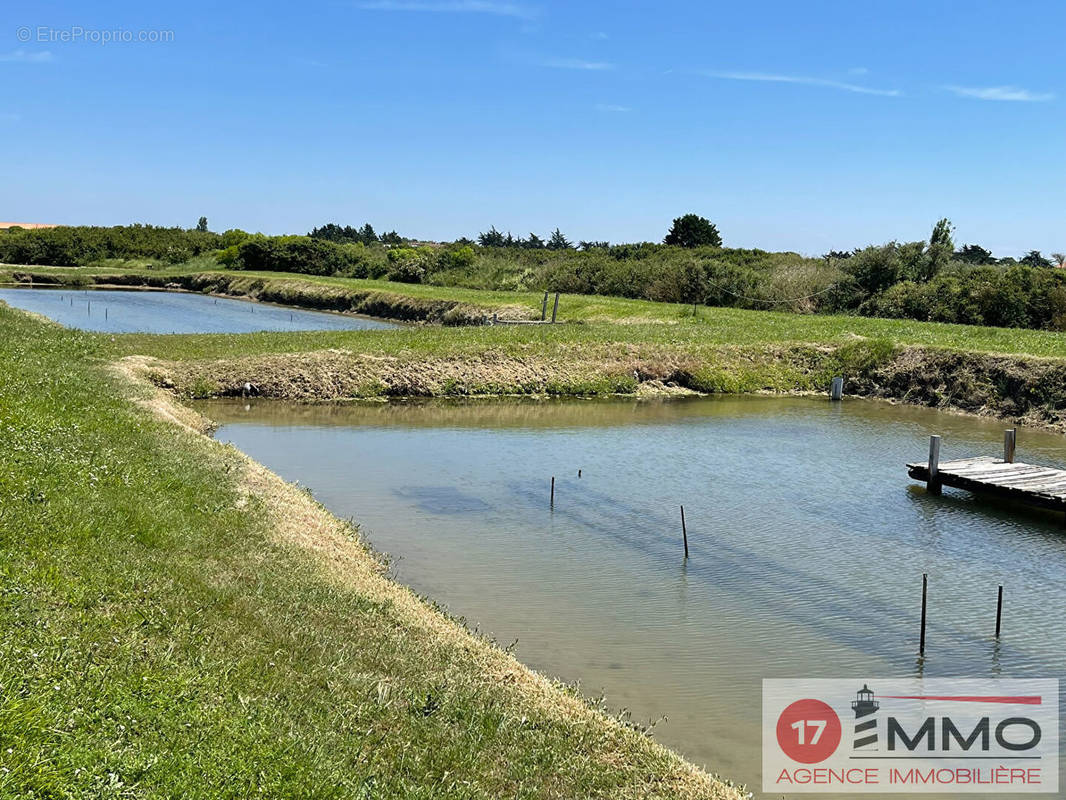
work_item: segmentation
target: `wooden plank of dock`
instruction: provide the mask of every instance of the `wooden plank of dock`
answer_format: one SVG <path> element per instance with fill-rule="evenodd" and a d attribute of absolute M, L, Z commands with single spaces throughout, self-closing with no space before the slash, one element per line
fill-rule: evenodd
<path fill-rule="evenodd" d="M 991 494 L 1016 500 L 1033 505 L 1060 511 L 1066 511 L 1066 470 L 1019 462 L 1010 462 L 994 457 L 976 457 L 938 463 L 936 479 L 940 484 L 977 493 Z M 929 465 L 925 463 L 907 463 L 910 478 L 929 482 Z"/>

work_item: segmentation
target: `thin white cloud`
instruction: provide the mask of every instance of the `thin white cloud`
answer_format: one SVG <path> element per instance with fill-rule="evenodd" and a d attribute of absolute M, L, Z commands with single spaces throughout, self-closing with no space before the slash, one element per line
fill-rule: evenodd
<path fill-rule="evenodd" d="M 39 51 L 33 52 L 19 49 L 4 54 L 0 54 L 0 62 L 42 63 L 51 61 L 53 58 L 51 51 Z"/>
<path fill-rule="evenodd" d="M 590 38 L 601 41 L 609 39 L 609 35 L 605 32 L 601 31 L 598 31 L 591 34 Z"/>
<path fill-rule="evenodd" d="M 809 77 L 755 72 L 709 71 L 701 73 L 709 77 L 732 80 L 787 83 L 829 88 L 856 93 L 884 96 L 898 96 L 902 94 L 899 90 L 879 89 L 833 80 Z"/>
<path fill-rule="evenodd" d="M 623 113 L 632 111 L 631 107 L 614 104 L 604 104 L 602 103 L 595 106 L 596 110 L 604 112 Z"/>
<path fill-rule="evenodd" d="M 1045 102 L 1053 99 L 1056 96 L 1052 93 L 1033 92 L 1016 86 L 976 87 L 949 86 L 943 88 L 959 96 L 984 100 L 1024 102 Z"/>
<path fill-rule="evenodd" d="M 484 14 L 511 17 L 526 20 L 534 19 L 538 12 L 534 8 L 511 2 L 498 2 L 494 0 L 450 0 L 442 2 L 434 2 L 419 0 L 367 0 L 356 4 L 357 8 L 370 11 L 376 11 Z"/>
<path fill-rule="evenodd" d="M 553 68 L 578 70 L 597 71 L 602 71 L 614 69 L 614 63 L 589 61 L 579 59 L 567 58 L 554 58 L 545 60 L 540 62 L 542 66 Z"/>

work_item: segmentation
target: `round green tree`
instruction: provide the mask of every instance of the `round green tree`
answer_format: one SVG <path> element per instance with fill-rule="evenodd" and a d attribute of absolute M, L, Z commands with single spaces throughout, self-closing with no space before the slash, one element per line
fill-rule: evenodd
<path fill-rule="evenodd" d="M 716 226 L 704 217 L 691 213 L 674 219 L 669 231 L 664 239 L 664 244 L 692 248 L 702 246 L 710 246 L 719 247 L 723 244 L 720 234 Z"/>

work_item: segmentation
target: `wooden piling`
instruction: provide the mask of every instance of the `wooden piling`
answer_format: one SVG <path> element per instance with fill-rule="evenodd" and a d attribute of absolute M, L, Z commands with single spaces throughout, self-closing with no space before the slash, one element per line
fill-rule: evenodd
<path fill-rule="evenodd" d="M 922 597 L 921 616 L 920 647 L 920 655 L 924 657 L 926 639 L 927 599 L 927 573 L 923 573 Z"/>
<path fill-rule="evenodd" d="M 1009 463 L 1014 463 L 1015 459 L 1016 441 L 1016 428 L 1008 429 L 1004 432 L 1004 462 Z"/>
<path fill-rule="evenodd" d="M 582 476 L 582 470 L 580 469 L 578 469 L 577 476 L 579 478 L 583 477 Z"/>
<path fill-rule="evenodd" d="M 927 491 L 933 494 L 941 494 L 941 485 L 938 474 L 939 470 L 939 460 L 941 440 L 941 436 L 937 435 L 931 435 L 930 440 L 928 466 L 928 470 Z"/>
<path fill-rule="evenodd" d="M 555 483 L 555 477 L 552 475 L 550 485 L 550 507 L 554 508 Z"/>
<path fill-rule="evenodd" d="M 686 560 L 689 556 L 689 551 L 687 537 L 687 529 L 686 525 L 684 508 L 682 504 L 680 507 L 681 521 L 683 534 L 684 550 L 684 556 Z"/>
<path fill-rule="evenodd" d="M 548 299 L 549 297 L 549 292 L 545 291 L 543 296 L 542 307 L 541 321 L 545 321 L 546 319 Z"/>
<path fill-rule="evenodd" d="M 551 323 L 554 324 L 556 323 L 557 315 L 559 304 L 559 295 L 558 291 L 555 295 L 554 304 L 552 314 Z"/>
<path fill-rule="evenodd" d="M 830 399 L 833 401 L 839 401 L 842 399 L 843 391 L 843 377 L 834 377 L 832 380 L 830 390 Z"/>
<path fill-rule="evenodd" d="M 996 615 L 995 638 L 999 639 L 1001 631 L 1001 621 L 1003 602 L 1003 586 L 999 584 L 998 591 L 997 610 Z"/>

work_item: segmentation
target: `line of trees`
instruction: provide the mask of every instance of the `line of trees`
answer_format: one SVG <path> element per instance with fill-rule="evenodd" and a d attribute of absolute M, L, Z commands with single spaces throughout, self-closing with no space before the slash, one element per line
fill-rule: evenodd
<path fill-rule="evenodd" d="M 355 228 L 349 225 L 341 226 L 335 223 L 330 223 L 313 229 L 308 235 L 312 238 L 341 243 L 353 244 L 360 243 L 367 245 L 379 243 L 387 245 L 401 245 L 407 241 L 395 231 L 391 231 L 378 235 L 371 224 L 367 221 L 361 228 Z"/>
<path fill-rule="evenodd" d="M 690 213 L 674 219 L 663 241 L 664 244 L 688 248 L 693 248 L 706 246 L 722 247 L 722 239 L 717 227 L 704 217 Z M 482 247 L 511 248 L 530 250 L 564 250 L 575 249 L 575 245 L 557 227 L 546 240 L 531 231 L 527 238 L 515 237 L 509 232 L 505 234 L 501 232 L 493 225 L 489 230 L 478 234 L 477 241 Z M 585 251 L 608 248 L 611 244 L 606 241 L 581 240 L 576 246 L 577 250 Z M 464 243 L 473 243 L 468 240 L 460 240 Z"/>
<path fill-rule="evenodd" d="M 551 250 L 567 250 L 574 249 L 574 245 L 561 231 L 558 227 L 550 234 L 546 240 L 531 232 L 527 238 L 515 237 L 509 232 L 504 235 L 493 226 L 486 232 L 478 233 L 477 242 L 483 247 L 512 248 L 532 250 L 546 249 Z M 591 244 L 587 242 L 581 242 L 582 250 Z"/>

